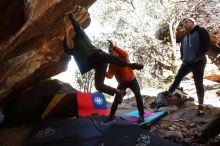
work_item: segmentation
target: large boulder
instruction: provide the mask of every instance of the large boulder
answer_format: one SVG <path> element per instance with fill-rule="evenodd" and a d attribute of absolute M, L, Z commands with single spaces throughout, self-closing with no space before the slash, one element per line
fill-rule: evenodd
<path fill-rule="evenodd" d="M 66 70 L 70 57 L 63 52 L 62 43 L 63 36 L 65 35 L 65 28 L 69 28 L 71 24 L 64 22 L 65 12 L 73 12 L 83 28 L 86 28 L 90 23 L 90 17 L 87 10 L 96 0 L 33 0 L 29 1 L 23 0 L 2 0 L 0 3 L 0 35 L 1 33 L 0 42 L 0 52 L 1 56 L 0 61 L 0 107 L 3 106 L 12 93 L 22 90 L 34 83 L 38 81 L 46 79 L 58 74 Z"/>
<path fill-rule="evenodd" d="M 46 79 L 48 80 L 43 80 L 36 83 L 26 88 L 26 89 L 21 92 L 15 92 L 11 94 L 10 99 L 7 103 L 4 109 L 5 121 L 4 121 L 6 125 L 12 125 L 22 123 L 33 122 L 37 122 L 41 120 L 41 116 L 44 111 L 50 102 L 56 94 L 62 93 L 66 93 L 70 94 L 75 93 L 78 91 L 76 89 L 72 88 L 72 86 L 66 83 L 64 83 L 58 80 Z"/>

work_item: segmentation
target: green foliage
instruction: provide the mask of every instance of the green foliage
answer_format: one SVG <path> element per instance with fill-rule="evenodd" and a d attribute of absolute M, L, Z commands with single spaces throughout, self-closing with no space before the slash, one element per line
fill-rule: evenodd
<path fill-rule="evenodd" d="M 167 9 L 168 5 L 162 4 L 161 1 L 153 0 L 145 1 L 147 0 L 103 0 L 96 2 L 96 7 L 101 9 L 92 16 L 102 27 L 104 31 L 100 35 L 93 38 L 93 42 L 101 49 L 107 48 L 106 42 L 107 38 L 112 40 L 120 47 L 124 49 L 129 52 L 132 62 L 136 62 L 144 64 L 144 71 L 136 72 L 136 76 L 139 80 L 140 86 L 144 87 L 148 86 L 161 86 L 161 76 L 163 76 L 164 66 L 172 66 L 169 60 L 169 56 L 168 55 L 172 52 L 169 47 L 165 47 L 171 45 L 168 43 L 162 43 L 155 39 L 155 30 L 157 30 L 162 21 L 166 20 Z M 169 12 L 172 10 L 170 8 Z M 161 60 L 163 61 L 161 64 Z"/>
<path fill-rule="evenodd" d="M 177 66 L 172 65 L 171 67 L 170 65 L 171 70 L 175 75 L 177 71 Z"/>
<path fill-rule="evenodd" d="M 173 75 L 169 75 L 167 78 L 163 79 L 163 83 L 168 84 L 172 82 L 174 78 L 174 76 Z"/>
<path fill-rule="evenodd" d="M 91 92 L 92 90 L 94 79 L 94 71 L 92 70 L 83 75 L 81 75 L 81 73 L 77 71 L 75 72 L 76 82 L 78 87 L 80 91 L 87 92 Z"/>
<path fill-rule="evenodd" d="M 94 35 L 93 40 L 94 44 L 99 48 L 106 50 L 107 46 L 106 40 L 109 39 L 113 40 L 118 46 L 124 49 L 129 52 L 131 62 L 136 62 L 144 64 L 144 69 L 140 71 L 136 72 L 136 76 L 139 80 L 139 82 L 142 87 L 151 86 L 156 86 L 161 87 L 165 84 L 171 82 L 172 78 L 171 77 L 176 74 L 177 67 L 175 64 L 175 58 L 178 58 L 176 53 L 175 34 L 176 27 L 177 27 L 179 22 L 185 14 L 190 13 L 194 13 L 192 8 L 199 5 L 194 1 L 163 0 L 147 0 L 100 0 L 95 3 L 94 7 L 92 12 L 90 12 L 93 21 L 94 21 L 101 26 L 97 28 L 102 30 L 100 35 Z M 167 27 L 167 41 L 158 41 L 155 37 L 155 33 L 161 26 L 161 24 L 167 24 L 168 28 Z M 172 71 L 172 75 L 171 75 L 164 79 L 164 73 Z"/>

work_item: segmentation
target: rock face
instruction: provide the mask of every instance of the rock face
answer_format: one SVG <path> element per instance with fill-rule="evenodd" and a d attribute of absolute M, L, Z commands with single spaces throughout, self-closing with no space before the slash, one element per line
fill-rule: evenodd
<path fill-rule="evenodd" d="M 73 88 L 68 84 L 55 79 L 55 80 L 48 79 L 46 80 L 40 81 L 33 85 L 18 93 L 14 94 L 13 98 L 12 95 L 10 99 L 10 100 L 4 108 L 5 119 L 4 120 L 5 124 L 11 125 L 15 124 L 29 122 L 36 122 L 41 120 L 41 116 L 44 111 L 53 97 L 58 93 L 69 93 L 71 94 L 76 92 L 77 90 Z M 64 113 L 62 117 L 65 117 Z"/>
<path fill-rule="evenodd" d="M 8 97 L 13 93 L 19 90 L 21 90 L 31 85 L 35 82 L 49 78 L 66 70 L 68 62 L 71 58 L 63 52 L 62 45 L 62 40 L 65 33 L 65 28 L 71 27 L 70 23 L 64 23 L 65 12 L 73 12 L 83 28 L 86 28 L 90 23 L 90 17 L 87 8 L 93 4 L 96 0 L 46 0 L 42 1 L 36 0 L 4 0 L 0 2 L 0 35 L 1 33 L 0 42 L 0 51 L 1 55 L 0 62 L 0 107 L 3 106 Z"/>

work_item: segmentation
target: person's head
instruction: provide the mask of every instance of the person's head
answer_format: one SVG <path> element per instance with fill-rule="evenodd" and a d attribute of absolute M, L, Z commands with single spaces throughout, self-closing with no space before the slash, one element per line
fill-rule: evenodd
<path fill-rule="evenodd" d="M 195 25 L 196 27 L 196 22 L 194 18 L 191 17 L 183 19 L 183 26 L 186 31 L 189 32 L 194 29 Z"/>

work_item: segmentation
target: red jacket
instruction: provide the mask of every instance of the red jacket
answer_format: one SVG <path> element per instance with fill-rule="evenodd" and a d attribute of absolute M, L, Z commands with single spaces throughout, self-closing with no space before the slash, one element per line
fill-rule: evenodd
<path fill-rule="evenodd" d="M 110 63 L 108 71 L 106 73 L 106 77 L 108 78 L 112 78 L 114 74 L 115 76 L 115 77 L 118 82 L 119 83 L 123 83 L 131 81 L 135 78 L 133 70 L 129 67 L 123 67 L 111 64 Z M 120 48 L 116 47 L 113 49 L 119 54 L 118 58 L 119 57 L 130 63 L 129 58 L 129 57 L 128 53 Z"/>

